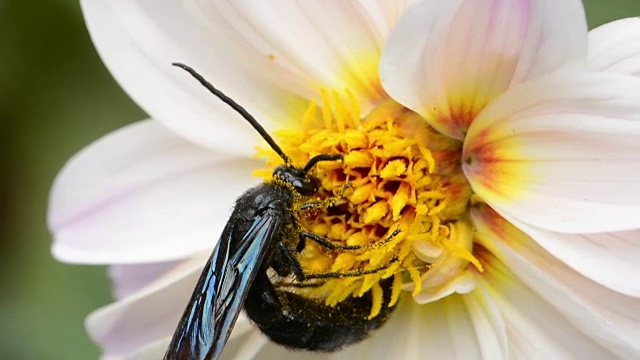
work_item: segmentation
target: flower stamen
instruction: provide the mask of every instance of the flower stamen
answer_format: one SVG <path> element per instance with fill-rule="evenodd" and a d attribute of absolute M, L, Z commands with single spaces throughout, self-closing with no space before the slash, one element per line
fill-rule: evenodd
<path fill-rule="evenodd" d="M 320 117 L 316 115 L 317 101 L 312 101 L 304 115 L 302 129 L 276 132 L 281 146 L 294 163 L 302 164 L 319 154 L 343 154 L 344 162 L 320 162 L 313 170 L 321 185 L 317 199 L 307 199 L 315 210 L 301 213 L 301 225 L 306 233 L 314 234 L 298 257 L 303 269 L 310 274 L 320 274 L 323 281 L 316 286 L 296 288 L 292 290 L 309 297 L 325 299 L 326 304 L 334 306 L 352 296 L 361 296 L 371 290 L 373 301 L 370 318 L 376 317 L 383 306 L 391 306 L 397 302 L 402 289 L 411 290 L 414 296 L 431 289 L 434 278 L 439 280 L 438 286 L 443 286 L 442 281 L 455 281 L 472 263 L 480 272 L 483 265 L 473 256 L 470 226 L 467 211 L 472 193 L 460 168 L 461 143 L 439 135 L 417 114 L 391 100 L 383 101 L 362 118 L 355 96 L 349 90 L 345 90 L 346 97 L 334 91 L 321 91 Z M 259 149 L 258 156 L 267 158 L 268 167 L 278 166 L 282 160 L 270 150 Z M 383 304 L 381 280 L 393 277 L 391 296 L 388 304 Z M 269 179 L 271 169 L 253 173 Z"/>

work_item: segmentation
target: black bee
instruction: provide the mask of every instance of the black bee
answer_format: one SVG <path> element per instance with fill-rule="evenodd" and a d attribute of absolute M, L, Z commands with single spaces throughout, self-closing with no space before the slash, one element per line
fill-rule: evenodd
<path fill-rule="evenodd" d="M 264 129 L 246 110 L 215 88 L 191 68 L 175 62 L 174 65 L 187 71 L 211 92 L 239 113 L 254 127 L 285 163 L 274 170 L 273 181 L 264 183 L 247 191 L 237 199 L 234 210 L 211 256 L 207 262 L 174 334 L 164 359 L 218 359 L 232 330 L 239 313 L 243 307 L 251 320 L 273 341 L 291 348 L 318 351 L 332 351 L 362 339 L 372 330 L 382 326 L 393 308 L 385 305 L 376 317 L 368 319 L 373 300 L 370 292 L 359 298 L 350 298 L 334 307 L 325 305 L 324 301 L 305 297 L 274 286 L 267 272 L 270 267 L 282 278 L 294 274 L 298 281 L 320 278 L 363 275 L 381 269 L 350 273 L 337 273 L 306 275 L 295 255 L 304 249 L 305 239 L 311 239 L 332 250 L 339 250 L 340 246 L 332 244 L 329 240 L 301 230 L 297 213 L 314 205 L 310 202 L 301 208 L 295 208 L 296 199 L 312 196 L 318 191 L 320 181 L 308 173 L 318 162 L 343 160 L 341 155 L 319 155 L 314 157 L 302 168 L 296 167 Z M 389 303 L 391 295 L 391 278 L 381 282 L 385 304 Z"/>

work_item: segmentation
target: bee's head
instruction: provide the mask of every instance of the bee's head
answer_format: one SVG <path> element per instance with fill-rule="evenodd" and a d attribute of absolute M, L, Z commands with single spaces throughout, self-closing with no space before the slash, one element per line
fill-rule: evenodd
<path fill-rule="evenodd" d="M 317 178 L 309 174 L 310 170 L 319 162 L 328 161 L 334 161 L 338 160 L 343 161 L 343 155 L 339 154 L 332 155 L 326 154 L 319 154 L 310 159 L 307 163 L 304 168 L 300 169 L 290 165 L 281 165 L 274 170 L 274 176 L 291 185 L 300 195 L 307 196 L 313 195 L 318 191 L 320 184 L 320 180 Z M 283 158 L 287 164 L 289 164 L 288 157 L 284 156 Z"/>
<path fill-rule="evenodd" d="M 303 169 L 299 169 L 292 166 L 282 165 L 274 169 L 274 177 L 276 177 L 282 181 L 290 185 L 302 196 L 309 196 L 313 195 L 318 191 L 320 184 L 319 179 L 306 173 Z"/>

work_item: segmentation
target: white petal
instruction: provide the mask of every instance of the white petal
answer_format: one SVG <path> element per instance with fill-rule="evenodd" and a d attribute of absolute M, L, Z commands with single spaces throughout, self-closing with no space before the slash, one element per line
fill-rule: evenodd
<path fill-rule="evenodd" d="M 610 352 L 624 358 L 638 358 L 640 354 L 640 344 L 637 340 L 640 336 L 640 299 L 629 297 L 606 288 L 586 278 L 546 252 L 529 237 L 486 206 L 472 210 L 473 221 L 476 225 L 479 245 L 474 251 L 486 267 L 482 276 L 500 303 L 509 331 L 509 336 L 513 351 L 534 351 L 544 349 L 550 352 L 541 358 L 565 358 L 567 353 L 573 354 L 575 358 L 611 358 Z"/>
<path fill-rule="evenodd" d="M 422 304 L 429 302 L 436 301 L 453 293 L 465 294 L 470 292 L 474 289 L 476 280 L 469 269 L 469 261 L 454 251 L 445 251 L 435 259 L 427 257 L 419 249 L 415 249 L 416 255 L 426 262 L 431 264 L 430 270 L 421 277 L 422 289 L 419 293 L 415 294 L 414 299 L 417 303 Z M 451 224 L 452 237 L 456 239 L 452 246 L 471 251 L 473 244 L 473 230 L 467 221 L 458 221 Z M 410 291 L 414 291 L 414 285 L 411 283 L 405 285 L 404 289 Z"/>
<path fill-rule="evenodd" d="M 259 352 L 269 341 L 269 339 L 257 329 L 253 329 L 242 341 L 237 351 L 233 355 L 233 360 L 247 360 L 254 359 Z M 225 347 L 226 352 L 230 350 Z"/>
<path fill-rule="evenodd" d="M 260 138 L 240 116 L 209 93 L 194 79 L 178 68 L 171 66 L 171 62 L 184 62 L 191 66 L 231 97 L 244 106 L 269 129 L 279 121 L 299 121 L 309 102 L 276 85 L 249 76 L 230 55 L 229 49 L 217 45 L 216 36 L 197 26 L 197 19 L 186 8 L 182 2 L 167 0 L 82 0 L 82 8 L 88 28 L 98 52 L 108 68 L 127 93 L 152 117 L 162 122 L 181 135 L 197 143 L 224 151 L 247 155 L 251 155 Z M 229 141 L 229 139 L 247 139 L 252 141 Z"/>
<path fill-rule="evenodd" d="M 565 234 L 548 231 L 524 224 L 518 226 L 529 235 L 546 250 L 581 274 L 617 292 L 631 296 L 640 298 L 640 246 L 640 230 L 612 233 L 584 234 Z"/>
<path fill-rule="evenodd" d="M 177 260 L 172 262 L 167 262 L 144 264 L 122 265 L 114 265 L 109 267 L 109 276 L 113 283 L 113 291 L 117 300 L 133 294 L 157 279 L 164 273 L 178 264 Z"/>
<path fill-rule="evenodd" d="M 251 169 L 257 166 L 254 160 L 228 157 L 199 148 L 178 137 L 154 121 L 146 121 L 126 127 L 99 140 L 72 158 L 57 177 L 52 190 L 49 212 L 49 225 L 55 237 L 53 252 L 58 259 L 69 262 L 118 264 L 123 263 L 159 262 L 187 257 L 197 251 L 212 248 L 229 216 L 234 199 L 256 182 L 256 178 L 250 176 Z"/>
<path fill-rule="evenodd" d="M 302 350 L 292 350 L 272 342 L 268 342 L 253 358 L 235 358 L 232 360 L 297 360 L 301 359 L 308 360 L 325 360 L 329 359 L 331 355 L 326 353 L 306 351 Z"/>
<path fill-rule="evenodd" d="M 422 114 L 429 123 L 441 132 L 455 138 L 461 139 L 475 116 L 494 98 L 512 85 L 553 71 L 567 64 L 582 60 L 586 57 L 587 45 L 587 28 L 582 3 L 577 0 L 544 0 L 540 1 L 522 0 L 452 0 L 448 1 L 424 1 L 409 8 L 391 34 L 381 62 L 381 76 L 384 87 L 393 98 L 409 108 Z"/>
<path fill-rule="evenodd" d="M 332 359 L 368 359 L 372 360 L 401 359 L 409 360 L 428 359 L 481 359 L 481 353 L 479 342 L 484 340 L 481 333 L 477 335 L 461 295 L 451 295 L 439 301 L 421 305 L 416 304 L 409 296 L 402 296 L 399 305 L 386 324 L 361 343 L 347 348 L 333 356 Z"/>
<path fill-rule="evenodd" d="M 480 114 L 470 129 L 464 145 L 463 168 L 474 191 L 501 214 L 538 227 L 559 232 L 589 233 L 628 230 L 640 227 L 640 145 L 640 79 L 624 75 L 600 73 L 567 73 L 533 81 L 511 89 Z"/>
<path fill-rule="evenodd" d="M 477 311 L 486 311 L 484 305 L 478 306 L 476 301 L 469 313 L 465 307 L 466 302 L 460 295 L 453 295 L 440 301 L 423 305 L 416 304 L 406 293 L 388 322 L 362 342 L 345 348 L 335 353 L 328 354 L 305 352 L 293 352 L 271 342 L 259 352 L 254 359 L 267 360 L 299 359 L 302 355 L 305 359 L 372 359 L 422 359 L 431 357 L 445 359 L 481 359 L 478 343 L 490 342 L 497 337 L 494 333 L 478 333 L 473 331 L 480 329 L 489 332 L 493 331 L 492 327 L 477 326 L 487 318 L 476 321 L 469 317 L 478 316 Z M 496 355 L 500 352 L 484 352 L 487 344 L 484 343 L 482 355 Z M 501 359 L 498 357 L 482 357 L 486 359 Z M 490 317 L 498 314 L 483 314 Z"/>
<path fill-rule="evenodd" d="M 601 26 L 589 32 L 589 43 L 588 60 L 587 65 L 589 69 L 627 74 L 638 76 L 640 75 L 640 18 L 635 17 L 615 21 Z"/>
<path fill-rule="evenodd" d="M 597 344 L 580 332 L 578 328 L 567 322 L 562 313 L 546 302 L 537 294 L 518 281 L 503 267 L 496 267 L 492 266 L 487 268 L 487 282 L 492 284 L 492 289 L 497 295 L 497 301 L 500 305 L 507 327 L 507 331 L 510 341 L 511 358 L 518 359 L 530 359 L 534 358 L 545 359 L 612 359 L 617 358 L 613 354 Z"/>
<path fill-rule="evenodd" d="M 378 78 L 378 62 L 386 36 L 404 9 L 406 1 L 393 1 L 380 0 L 363 2 L 343 1 L 298 1 L 294 0 L 270 2 L 256 1 L 238 1 L 232 2 L 197 0 L 189 0 L 194 14 L 201 15 L 208 31 L 217 34 L 228 41 L 224 45 L 234 49 L 232 56 L 247 63 L 257 76 L 265 76 L 277 83 L 287 83 L 291 90 L 309 97 L 317 96 L 319 89 L 343 91 L 347 87 L 365 104 L 385 97 Z"/>
<path fill-rule="evenodd" d="M 133 295 L 97 310 L 87 317 L 86 324 L 87 330 L 93 340 L 97 342 L 102 348 L 105 356 L 123 356 L 137 352 L 142 348 L 159 340 L 171 337 L 176 328 L 179 319 L 182 314 L 195 285 L 200 275 L 208 254 L 204 254 L 183 262 L 157 280 Z M 246 317 L 240 316 L 234 328 L 233 337 L 239 336 L 251 329 L 251 325 Z"/>
<path fill-rule="evenodd" d="M 161 359 L 164 355 L 169 344 L 171 338 L 166 337 L 143 346 L 130 352 L 125 354 L 113 355 L 106 355 L 101 357 L 102 360 L 156 360 Z"/>
<path fill-rule="evenodd" d="M 482 359 L 493 360 L 504 359 L 508 359 L 509 352 L 509 348 L 505 324 L 498 306 L 493 298 L 493 294 L 488 290 L 484 284 L 481 283 L 476 285 L 475 290 L 467 295 L 463 296 L 464 301 L 474 327 L 475 333 L 478 334 L 479 339 L 478 343 L 482 354 Z"/>
<path fill-rule="evenodd" d="M 237 332 L 232 333 L 232 336 L 227 343 L 221 357 L 222 360 L 251 360 L 255 358 L 247 350 L 246 346 L 256 346 L 263 347 L 265 338 L 255 327 L 240 336 L 236 336 Z M 150 343 L 125 354 L 101 356 L 101 360 L 155 360 L 162 359 L 169 345 L 171 338 L 169 336 Z M 250 325 L 244 318 L 240 324 Z M 260 338 L 255 342 L 253 337 Z"/>
<path fill-rule="evenodd" d="M 95 311 L 87 318 L 86 323 L 87 330 L 92 339 L 102 347 L 105 356 L 117 356 L 136 351 L 146 345 L 161 339 L 171 336 L 184 309 L 202 270 L 206 257 L 195 260 L 185 261 L 172 271 L 132 296 L 123 299 Z"/>

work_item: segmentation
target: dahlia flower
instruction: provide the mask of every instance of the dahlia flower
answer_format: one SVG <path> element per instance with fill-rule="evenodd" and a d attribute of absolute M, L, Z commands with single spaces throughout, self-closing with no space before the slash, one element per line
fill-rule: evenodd
<path fill-rule="evenodd" d="M 326 197 L 351 184 L 335 212 L 323 212 L 304 220 L 304 228 L 343 244 L 372 246 L 365 253 L 331 253 L 311 244 L 299 255 L 306 272 L 362 270 L 393 262 L 382 271 L 361 277 L 330 279 L 322 286 L 301 292 L 333 304 L 377 288 L 382 278 L 393 278 L 393 304 L 376 304 L 372 308 L 397 305 L 388 322 L 362 342 L 333 353 L 303 353 L 310 358 L 373 359 L 640 358 L 640 22 L 636 17 L 617 21 L 588 32 L 583 7 L 579 0 L 333 1 L 254 1 L 84 0 L 82 5 L 87 25 L 99 54 L 119 84 L 151 117 L 103 137 L 71 159 L 55 181 L 50 201 L 49 226 L 55 238 L 52 251 L 57 260 L 71 263 L 108 265 L 116 300 L 87 317 L 86 328 L 107 359 L 161 358 L 199 275 L 226 222 L 235 199 L 279 164 L 276 156 L 245 121 L 170 63 L 177 61 L 190 65 L 259 119 L 298 166 L 319 153 L 343 153 L 344 163 L 320 163 L 315 170 Z M 242 315 L 222 356 L 229 358 L 285 359 L 302 357 L 270 342 Z M 385 241 L 396 228 L 401 234 Z"/>

